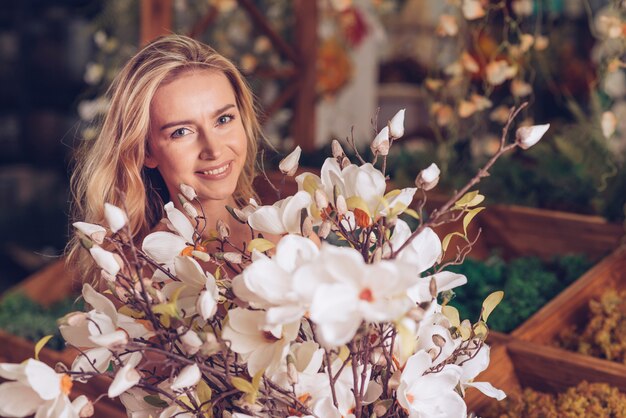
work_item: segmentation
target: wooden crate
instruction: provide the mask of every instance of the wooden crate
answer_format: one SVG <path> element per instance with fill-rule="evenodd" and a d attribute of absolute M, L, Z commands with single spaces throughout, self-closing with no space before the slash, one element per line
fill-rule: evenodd
<path fill-rule="evenodd" d="M 496 388 L 504 390 L 508 394 L 520 391 L 524 388 L 531 388 L 543 392 L 558 393 L 578 384 L 584 380 L 591 382 L 607 383 L 626 393 L 626 369 L 623 365 L 612 366 L 605 361 L 590 358 L 551 347 L 544 346 L 512 337 L 506 339 L 499 338 L 492 346 L 490 366 L 474 380 L 491 382 Z M 468 411 L 481 412 L 489 405 L 498 401 L 483 395 L 475 389 L 471 388 L 466 391 L 466 400 L 468 407 Z"/>

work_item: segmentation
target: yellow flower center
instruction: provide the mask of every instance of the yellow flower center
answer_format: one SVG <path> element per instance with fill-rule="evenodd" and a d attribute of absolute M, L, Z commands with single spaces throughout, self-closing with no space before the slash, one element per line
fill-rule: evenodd
<path fill-rule="evenodd" d="M 73 382 L 70 376 L 66 374 L 64 374 L 61 378 L 61 382 L 60 382 L 62 394 L 69 395 L 71 391 L 73 384 Z"/>

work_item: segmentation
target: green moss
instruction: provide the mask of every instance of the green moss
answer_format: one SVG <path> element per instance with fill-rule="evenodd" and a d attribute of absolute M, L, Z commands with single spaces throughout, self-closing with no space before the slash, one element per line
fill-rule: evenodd
<path fill-rule="evenodd" d="M 48 343 L 46 347 L 58 350 L 64 349 L 64 342 L 60 335 L 57 324 L 57 319 L 72 311 L 82 310 L 83 306 L 82 302 L 75 302 L 75 298 L 66 298 L 47 307 L 41 305 L 19 292 L 13 292 L 4 296 L 0 303 L 0 329 L 17 336 L 36 342 L 44 336 L 51 334 L 55 336 Z"/>
<path fill-rule="evenodd" d="M 505 293 L 505 297 L 488 320 L 491 329 L 503 332 L 510 332 L 591 267 L 591 263 L 582 255 L 566 255 L 555 257 L 551 262 L 544 262 L 536 257 L 525 257 L 514 259 L 507 263 L 499 256 L 495 255 L 484 261 L 468 259 L 461 265 L 451 267 L 449 270 L 464 274 L 468 279 L 468 284 L 455 289 L 457 297 L 450 303 L 459 310 L 461 317 L 474 321 L 478 319 L 483 301 L 490 293 L 502 289 Z"/>

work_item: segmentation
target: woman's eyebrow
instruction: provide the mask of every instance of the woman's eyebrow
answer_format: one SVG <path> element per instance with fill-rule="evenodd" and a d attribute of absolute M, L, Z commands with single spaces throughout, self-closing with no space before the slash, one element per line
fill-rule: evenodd
<path fill-rule="evenodd" d="M 169 122 L 164 125 L 160 128 L 161 131 L 175 126 L 189 124 L 193 124 L 193 121 L 189 120 L 183 120 L 181 121 L 177 121 Z M 235 105 L 233 104 L 228 104 L 218 109 L 214 112 L 212 116 L 215 117 L 219 116 L 219 115 L 225 111 L 235 107 Z"/>

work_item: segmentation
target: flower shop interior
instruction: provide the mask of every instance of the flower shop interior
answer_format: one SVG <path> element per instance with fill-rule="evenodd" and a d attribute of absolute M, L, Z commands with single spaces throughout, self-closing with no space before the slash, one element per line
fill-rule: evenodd
<path fill-rule="evenodd" d="M 333 246 L 359 248 L 343 230 L 351 218 L 354 231 L 370 233 L 371 265 L 396 257 L 392 243 L 402 224 L 410 231 L 427 229 L 437 235 L 438 253 L 415 277 L 436 277 L 447 272 L 468 279 L 458 288 L 433 279 L 425 290 L 434 300 L 418 303 L 395 318 L 385 317 L 402 341 L 395 355 L 392 338 L 388 357 L 373 360 L 363 370 L 381 380 L 382 393 L 366 402 L 368 389 L 347 389 L 357 403 L 344 411 L 330 371 L 333 356 L 344 359 L 343 367 L 357 362 L 356 340 L 333 341 L 314 300 L 304 308 L 328 346 L 315 372 L 327 369 L 333 389 L 330 409 L 295 389 L 307 379 L 302 370 L 291 386 L 299 408 L 269 413 L 252 367 L 220 395 L 206 375 L 206 391 L 185 389 L 186 400 L 148 391 L 142 399 L 152 409 L 139 411 L 107 390 L 116 373 L 72 386 L 71 400 L 85 394 L 90 402 L 67 415 L 57 411 L 45 416 L 212 416 L 499 417 L 626 417 L 626 162 L 626 0 L 23 0 L 0 5 L 0 252 L 0 362 L 19 363 L 33 356 L 52 366 L 60 362 L 69 370 L 77 350 L 60 331 L 73 311 L 96 307 L 82 285 L 95 277 L 78 277 L 65 263 L 69 241 L 75 234 L 70 183 L 78 148 L 95 141 L 110 104 L 109 87 L 127 61 L 159 35 L 180 34 L 206 43 L 235 64 L 252 90 L 263 135 L 257 156 L 254 188 L 261 202 L 286 217 L 285 196 L 313 193 L 296 221 L 296 235 L 314 235 L 322 253 L 330 228 L 324 232 L 328 217 L 339 216 Z M 410 330 L 403 321 L 426 315 L 436 308 L 446 336 L 415 332 L 415 342 L 426 337 L 436 350 L 446 351 L 448 335 L 458 347 L 475 339 L 488 343 L 488 365 L 450 389 L 465 405 L 461 411 L 401 388 L 421 383 L 399 377 L 394 390 L 377 366 L 401 373 L 415 364 L 403 358 Z M 452 363 L 433 364 L 420 378 L 454 372 L 474 355 L 461 353 Z M 154 286 L 160 298 L 178 313 L 159 316 L 191 327 L 176 306 L 180 290 L 170 300 L 162 283 Z M 268 259 L 282 250 L 260 236 L 251 250 Z M 381 176 L 384 192 L 374 197 L 387 207 L 376 212 L 364 197 Z M 206 399 L 194 414 L 180 412 L 195 399 Z M 370 311 L 364 311 L 359 329 L 377 323 Z M 357 292 L 357 300 L 372 302 L 374 287 Z M 246 264 L 231 253 L 218 253 L 225 263 Z M 398 247 L 411 247 L 419 259 L 432 250 L 409 246 L 410 239 Z M 270 304 L 255 300 L 244 306 L 265 312 Z M 357 172 L 361 182 L 352 189 L 349 170 L 374 169 Z M 265 389 L 279 385 L 266 368 Z M 341 178 L 341 185 L 319 192 L 333 178 Z M 121 314 L 132 316 L 127 305 L 115 304 Z M 233 410 L 221 405 L 228 397 L 235 398 Z M 0 378 L 18 379 L 0 367 Z M 285 236 L 294 232 L 286 227 L 272 233 Z M 230 213 L 238 220 L 249 206 Z M 229 237 L 217 224 L 216 236 Z M 117 345 L 109 350 L 121 362 Z M 390 297 L 386 304 L 402 304 Z M 372 359 L 376 350 L 364 349 Z M 0 400 L 7 395 L 0 384 Z"/>

